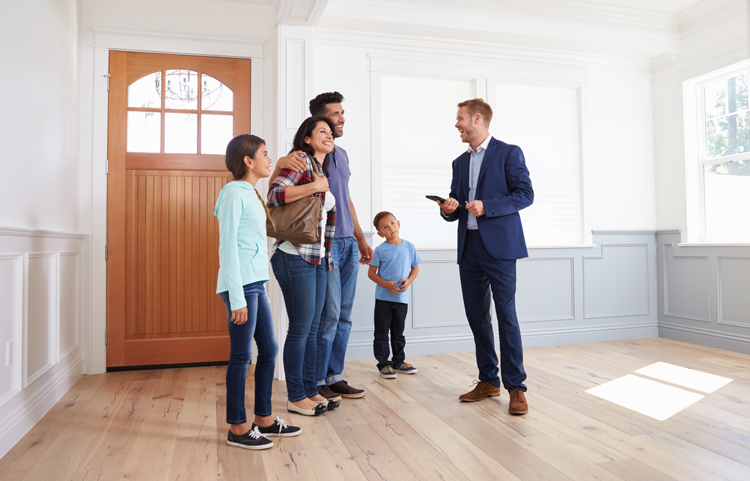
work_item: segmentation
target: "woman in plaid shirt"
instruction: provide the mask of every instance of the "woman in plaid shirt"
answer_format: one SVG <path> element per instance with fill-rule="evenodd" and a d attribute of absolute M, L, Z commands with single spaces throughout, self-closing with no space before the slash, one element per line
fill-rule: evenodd
<path fill-rule="evenodd" d="M 318 393 L 315 373 L 317 333 L 326 292 L 326 270 L 333 270 L 333 260 L 330 249 L 335 229 L 335 198 L 328 190 L 327 171 L 328 155 L 333 149 L 333 124 L 326 117 L 311 117 L 303 121 L 295 136 L 293 150 L 305 152 L 306 170 L 300 173 L 289 169 L 282 170 L 271 184 L 268 194 L 268 202 L 277 206 L 313 195 L 320 199 L 325 219 L 318 228 L 318 241 L 313 244 L 295 244 L 288 241 L 277 240 L 273 247 L 271 262 L 273 271 L 282 290 L 289 319 L 288 332 L 284 346 L 283 357 L 288 394 L 287 410 L 313 417 L 338 406 L 337 402 L 327 400 Z"/>

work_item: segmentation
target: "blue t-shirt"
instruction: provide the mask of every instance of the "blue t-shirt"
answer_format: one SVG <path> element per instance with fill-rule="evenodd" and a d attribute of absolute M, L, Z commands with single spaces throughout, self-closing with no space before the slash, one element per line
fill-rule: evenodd
<path fill-rule="evenodd" d="M 422 260 L 413 244 L 403 239 L 399 245 L 395 245 L 385 242 L 374 249 L 372 260 L 369 265 L 378 267 L 377 273 L 383 279 L 387 281 L 397 281 L 408 278 L 412 267 L 422 263 Z M 409 287 L 405 292 L 401 292 L 395 295 L 380 285 L 377 284 L 375 298 L 379 300 L 403 303 L 407 304 L 409 297 Z"/>
<path fill-rule="evenodd" d="M 348 154 L 343 148 L 336 146 L 333 151 L 329 155 L 328 178 L 330 191 L 336 199 L 336 224 L 334 238 L 341 238 L 352 237 L 354 234 L 353 222 L 349 205 L 349 182 L 351 175 Z"/>

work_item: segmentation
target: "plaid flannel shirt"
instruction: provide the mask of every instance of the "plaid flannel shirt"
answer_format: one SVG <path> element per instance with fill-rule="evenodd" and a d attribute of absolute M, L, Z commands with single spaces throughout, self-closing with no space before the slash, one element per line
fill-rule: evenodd
<path fill-rule="evenodd" d="M 306 155 L 307 168 L 305 172 L 299 173 L 286 169 L 282 170 L 270 186 L 267 197 L 269 203 L 275 206 L 286 204 L 285 197 L 287 187 L 306 184 L 314 181 L 314 172 L 322 174 L 320 164 Z M 325 248 L 325 255 L 328 271 L 333 270 L 334 265 L 331 248 L 335 230 L 335 205 L 327 214 L 324 236 L 320 226 L 318 226 L 318 241 L 313 244 L 301 244 L 291 243 L 306 262 L 315 265 L 321 265 L 321 250 Z M 321 209 L 324 205 L 326 193 L 315 193 L 321 202 Z M 274 253 L 283 240 L 277 239 L 271 252 Z"/>

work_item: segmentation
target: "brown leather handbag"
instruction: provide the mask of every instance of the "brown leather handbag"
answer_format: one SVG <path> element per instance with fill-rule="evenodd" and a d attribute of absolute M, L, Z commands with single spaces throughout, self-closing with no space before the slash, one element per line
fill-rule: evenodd
<path fill-rule="evenodd" d="M 321 202 L 317 195 L 311 195 L 293 202 L 279 206 L 268 205 L 270 216 L 266 221 L 267 236 L 292 242 L 298 244 L 315 244 L 318 240 L 318 227 L 322 219 Z"/>
<path fill-rule="evenodd" d="M 298 244 L 315 244 L 318 240 L 318 228 L 322 220 L 321 198 L 314 194 L 292 202 L 278 206 L 268 205 L 269 216 L 266 223 L 267 236 L 292 242 Z M 314 161 L 307 160 L 312 162 L 313 169 L 318 176 L 323 175 Z"/>

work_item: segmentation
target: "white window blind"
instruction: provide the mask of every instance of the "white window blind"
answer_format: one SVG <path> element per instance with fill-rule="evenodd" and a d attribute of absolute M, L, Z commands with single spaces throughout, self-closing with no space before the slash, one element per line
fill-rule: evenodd
<path fill-rule="evenodd" d="M 440 218 L 436 203 L 426 199 L 425 195 L 449 196 L 452 175 L 451 162 L 467 148 L 461 141 L 458 132 L 454 127 L 458 102 L 474 97 L 474 80 L 456 80 L 382 75 L 382 155 L 383 209 L 392 212 L 401 222 L 401 237 L 421 247 L 456 245 L 456 223 L 449 223 Z"/>
<path fill-rule="evenodd" d="M 520 212 L 528 246 L 579 244 L 583 241 L 580 172 L 580 132 L 578 92 L 575 88 L 511 85 L 497 83 L 497 105 L 493 105 L 493 117 L 491 130 L 496 138 L 510 144 L 518 145 L 524 153 L 535 194 L 534 204 Z"/>
<path fill-rule="evenodd" d="M 454 245 L 456 224 L 441 221 L 435 204 L 423 197 L 428 194 L 447 196 L 450 190 L 452 161 L 467 149 L 454 126 L 458 102 L 475 97 L 474 81 L 383 75 L 382 80 L 382 95 L 383 209 L 393 212 L 402 223 L 401 236 L 422 247 Z M 580 170 L 580 132 L 578 90 L 574 88 L 498 84 L 496 88 L 497 98 L 490 130 L 495 138 L 510 144 L 518 145 L 523 150 L 535 193 L 534 205 L 521 211 L 528 246 L 580 244 L 583 239 Z"/>

